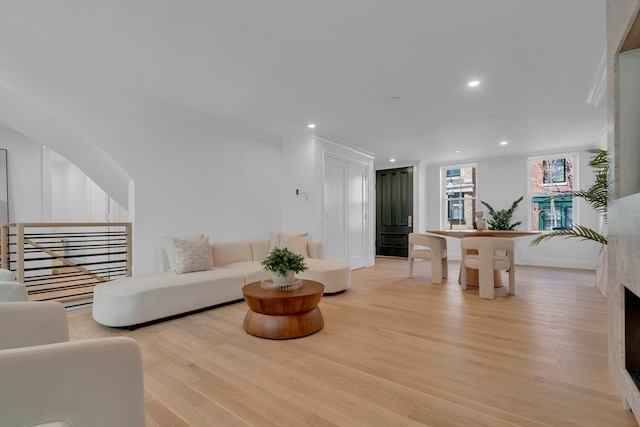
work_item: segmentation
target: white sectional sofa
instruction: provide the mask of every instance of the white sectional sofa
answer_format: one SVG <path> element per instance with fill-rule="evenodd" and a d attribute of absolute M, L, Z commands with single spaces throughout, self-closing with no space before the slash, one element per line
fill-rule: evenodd
<path fill-rule="evenodd" d="M 260 261 L 267 256 L 270 248 L 274 244 L 273 239 L 241 242 L 215 243 L 210 245 L 212 263 L 202 271 L 179 273 L 170 270 L 174 266 L 166 249 L 159 249 L 158 256 L 161 273 L 147 276 L 131 277 L 99 284 L 94 288 L 93 317 L 98 323 L 112 327 L 126 327 L 132 329 L 145 324 L 243 300 L 242 287 L 246 284 L 271 278 L 271 274 L 260 265 Z M 348 265 L 341 262 L 322 259 L 322 243 L 298 239 L 305 242 L 305 247 L 295 249 L 304 254 L 308 270 L 296 276 L 317 281 L 325 285 L 325 296 L 343 292 L 351 285 L 351 272 Z"/>

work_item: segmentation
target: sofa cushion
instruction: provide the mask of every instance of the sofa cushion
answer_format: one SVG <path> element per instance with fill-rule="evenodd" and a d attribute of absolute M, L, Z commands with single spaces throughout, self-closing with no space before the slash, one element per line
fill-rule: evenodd
<path fill-rule="evenodd" d="M 273 250 L 275 247 L 282 248 L 287 248 L 293 252 L 306 258 L 310 257 L 307 248 L 308 242 L 308 233 L 296 233 L 270 232 L 270 242 L 269 251 Z"/>
<path fill-rule="evenodd" d="M 269 252 L 269 244 L 270 244 L 269 240 L 257 240 L 251 242 L 252 256 L 253 261 L 261 261 L 266 258 Z"/>
<path fill-rule="evenodd" d="M 174 238 L 173 243 L 176 249 L 176 265 L 175 270 L 178 274 L 210 270 L 213 268 L 213 262 L 211 248 L 207 237 L 198 239 L 186 239 Z"/>
<path fill-rule="evenodd" d="M 262 266 L 259 261 L 243 261 L 225 265 L 224 267 L 236 272 L 243 274 L 245 278 L 245 284 L 251 283 L 264 280 L 271 279 L 272 275 L 270 271 L 265 270 Z"/>
<path fill-rule="evenodd" d="M 309 269 L 296 275 L 300 278 L 312 280 L 322 283 L 325 287 L 324 293 L 329 294 L 341 292 L 350 287 L 351 283 L 351 273 L 349 265 L 343 262 L 338 261 L 309 258 L 304 260 Z"/>
<path fill-rule="evenodd" d="M 163 244 L 169 264 L 169 271 L 175 271 L 176 267 L 176 250 L 173 241 L 173 239 L 177 237 L 166 236 L 162 236 L 162 240 Z M 182 239 L 199 239 L 204 238 L 204 233 L 199 233 L 201 234 L 186 237 L 182 237 Z"/>
<path fill-rule="evenodd" d="M 211 247 L 215 266 L 218 267 L 233 263 L 253 260 L 252 251 L 252 247 L 250 242 L 230 242 L 228 243 L 220 243 L 212 244 Z"/>

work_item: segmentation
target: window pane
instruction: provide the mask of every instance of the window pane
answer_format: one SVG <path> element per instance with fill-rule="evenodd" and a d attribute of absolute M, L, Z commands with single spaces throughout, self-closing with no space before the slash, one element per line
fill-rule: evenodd
<path fill-rule="evenodd" d="M 451 209 L 450 218 L 456 221 L 464 220 L 464 204 L 462 200 L 451 200 Z"/>
<path fill-rule="evenodd" d="M 473 166 L 460 167 L 441 168 L 444 185 L 442 192 L 444 193 L 442 209 L 443 214 L 442 227 L 453 229 L 471 229 L 473 226 L 473 221 L 475 213 L 476 191 L 476 168 Z"/>
<path fill-rule="evenodd" d="M 556 159 L 552 160 L 543 160 L 543 166 L 544 174 L 543 181 L 545 184 L 554 183 L 564 183 L 566 180 L 565 167 L 566 163 L 566 159 Z"/>
<path fill-rule="evenodd" d="M 570 196 L 563 196 L 541 197 L 532 197 L 533 214 L 532 230 L 551 230 L 556 229 L 571 228 L 572 224 L 573 201 Z"/>

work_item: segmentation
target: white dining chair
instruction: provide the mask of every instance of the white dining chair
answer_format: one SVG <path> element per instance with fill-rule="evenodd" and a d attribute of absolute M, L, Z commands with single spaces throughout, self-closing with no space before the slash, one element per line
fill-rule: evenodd
<path fill-rule="evenodd" d="M 442 237 L 423 234 L 409 233 L 409 240 L 408 258 L 409 266 L 409 277 L 413 277 L 413 261 L 416 259 L 431 260 L 431 275 L 432 283 L 441 283 L 446 282 L 448 275 L 447 248 L 446 239 Z"/>
<path fill-rule="evenodd" d="M 495 299 L 494 284 L 494 270 L 509 270 L 509 295 L 515 295 L 515 289 L 514 241 L 510 238 L 482 237 L 467 237 L 462 239 L 461 243 L 462 253 L 461 283 L 462 289 L 466 289 L 467 285 L 467 268 L 479 269 L 479 297 L 486 299 Z M 476 250 L 477 254 L 469 251 Z M 502 254 L 503 250 L 507 252 Z"/>

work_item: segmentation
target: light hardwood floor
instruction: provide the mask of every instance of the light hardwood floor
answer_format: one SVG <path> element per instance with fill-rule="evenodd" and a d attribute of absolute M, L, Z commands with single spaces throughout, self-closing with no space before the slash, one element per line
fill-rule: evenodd
<path fill-rule="evenodd" d="M 377 259 L 376 266 L 354 271 L 352 286 L 345 294 L 323 298 L 320 305 L 326 323 L 323 330 L 302 339 L 279 341 L 260 339 L 245 333 L 241 325 L 247 309 L 244 302 L 130 331 L 102 327 L 92 320 L 90 308 L 68 313 L 72 339 L 119 335 L 130 336 L 140 342 L 144 362 L 147 426 L 469 426 L 637 426 L 632 414 L 624 410 L 607 372 L 607 332 L 606 301 L 594 287 L 594 271 L 517 267 L 517 295 L 508 297 L 504 288 L 498 289 L 495 301 L 481 300 L 476 289 L 462 291 L 457 283 L 458 263 L 450 262 L 448 284 L 430 284 L 429 262 L 416 262 L 414 279 L 408 279 L 407 260 Z"/>

